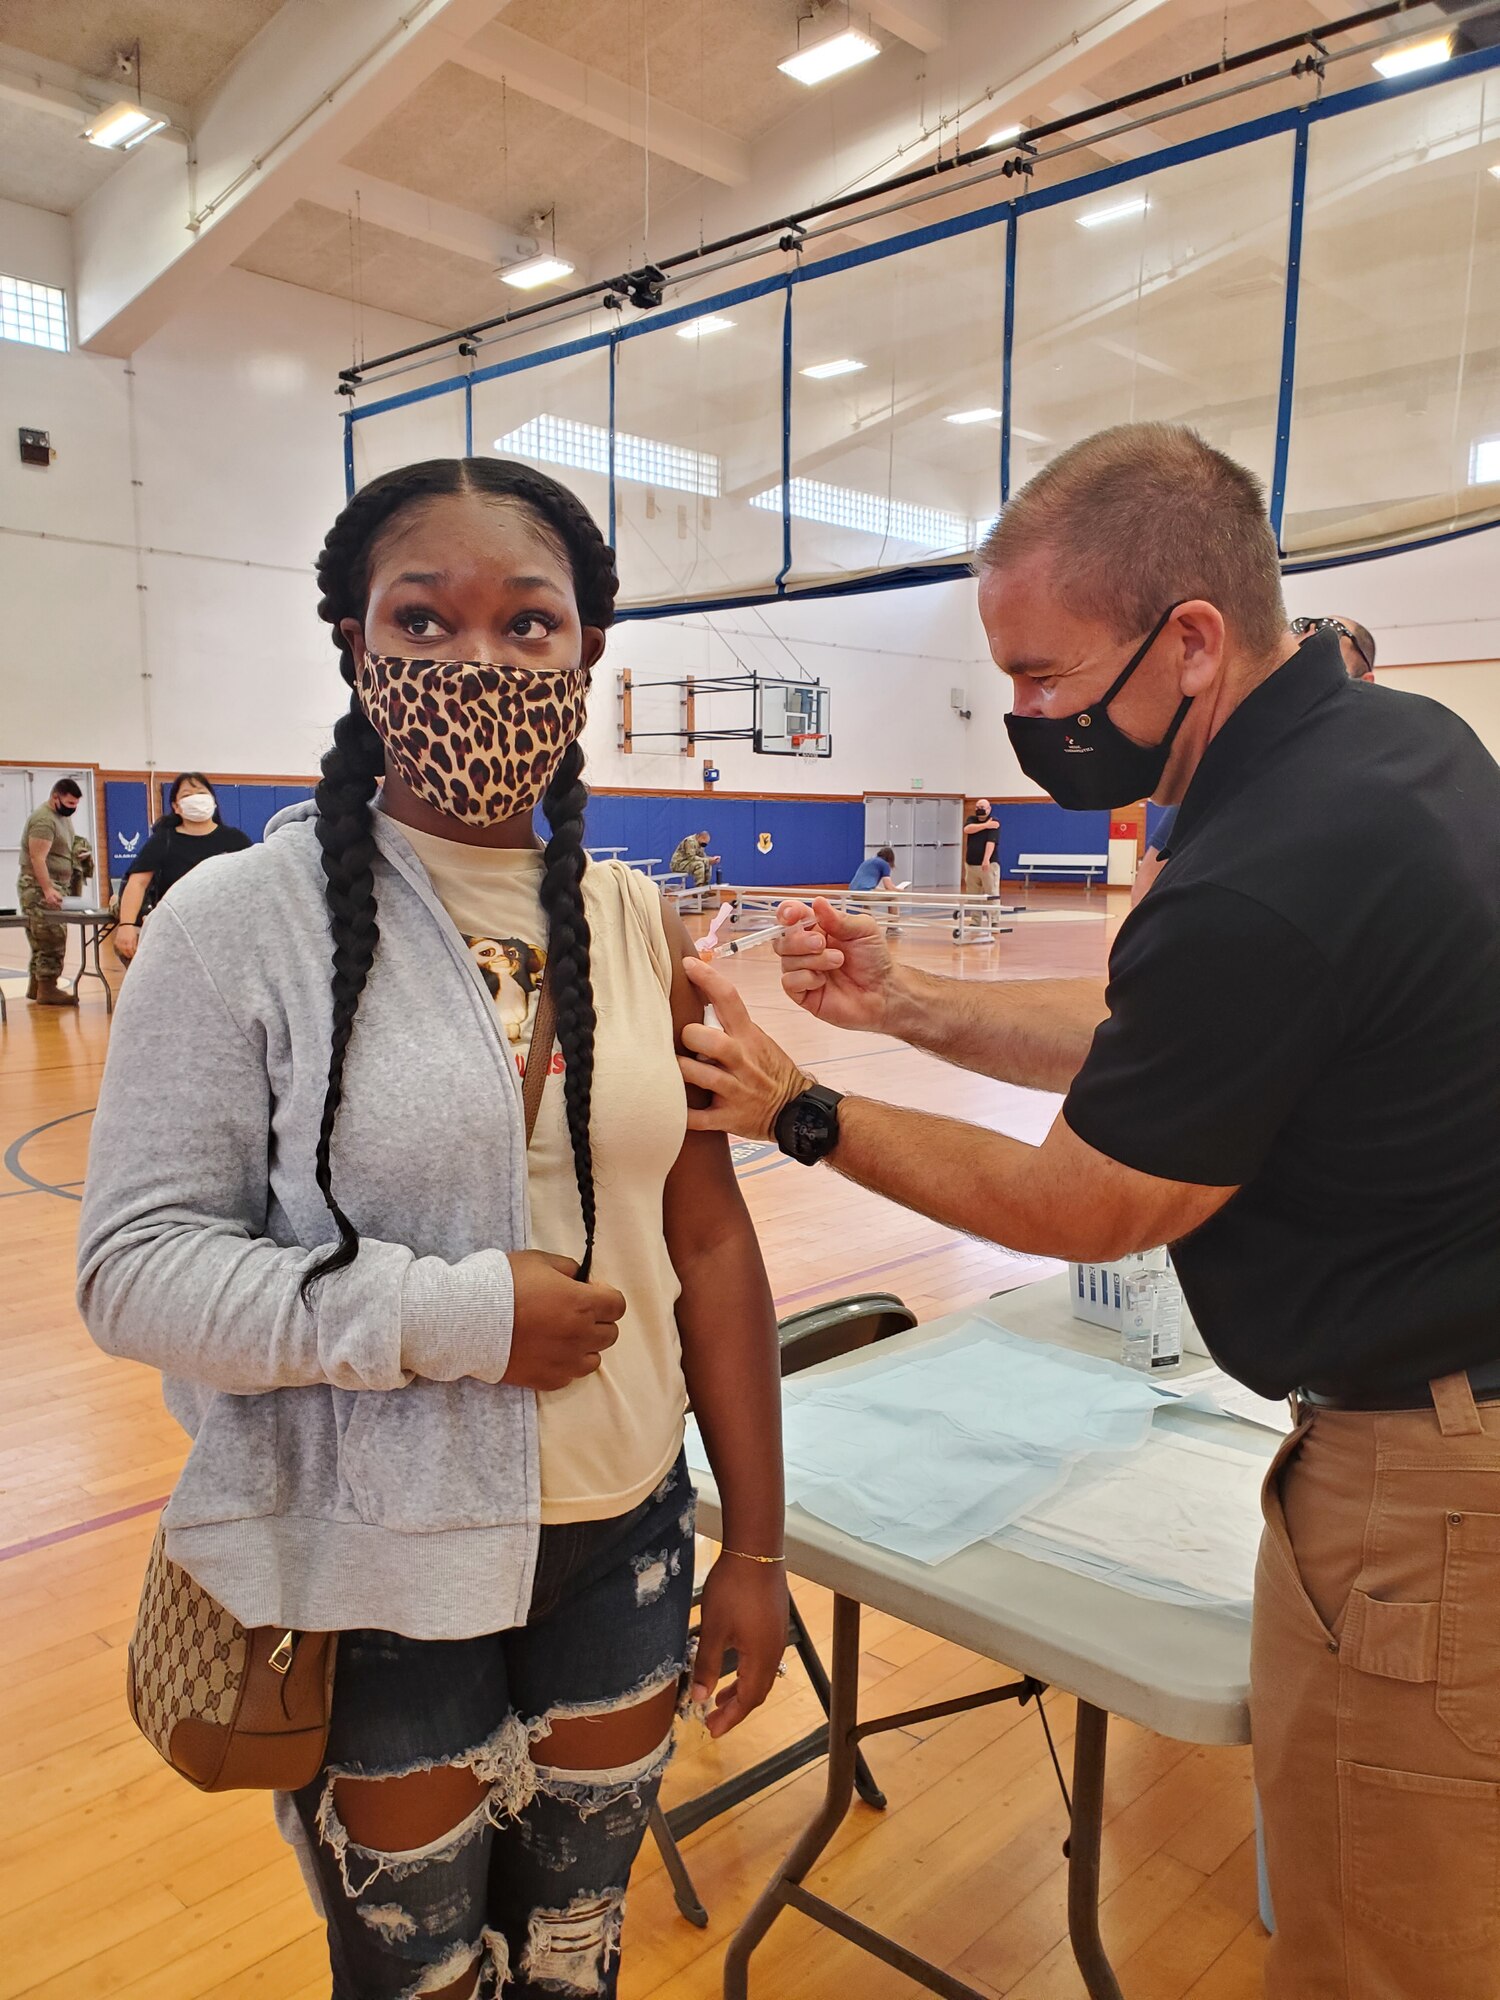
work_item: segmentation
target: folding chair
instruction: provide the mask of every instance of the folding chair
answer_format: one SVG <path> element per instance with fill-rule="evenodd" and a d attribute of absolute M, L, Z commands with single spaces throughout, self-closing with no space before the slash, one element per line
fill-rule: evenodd
<path fill-rule="evenodd" d="M 700 1826 L 827 1753 L 827 1723 L 706 1792 L 664 1811 L 658 1802 L 651 1812 L 650 1826 L 671 1881 L 678 1909 L 694 1925 L 705 1927 L 709 1917 L 698 1896 L 678 1843 Z M 781 1375 L 793 1374 L 839 1355 L 849 1353 L 917 1325 L 916 1316 L 893 1294 L 866 1294 L 815 1306 L 780 1323 Z M 794 1649 L 827 1716 L 831 1690 L 826 1672 L 794 1600 L 789 1601 L 788 1645 Z M 887 1804 L 861 1752 L 856 1759 L 856 1788 L 861 1799 L 879 1811 Z M 725 1658 L 724 1672 L 733 1672 L 733 1659 Z"/>

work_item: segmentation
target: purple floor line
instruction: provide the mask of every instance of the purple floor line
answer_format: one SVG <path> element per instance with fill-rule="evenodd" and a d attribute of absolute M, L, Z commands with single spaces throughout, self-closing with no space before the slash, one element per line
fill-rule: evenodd
<path fill-rule="evenodd" d="M 161 1509 L 166 1504 L 166 1495 L 96 1517 L 86 1521 L 0 1548 L 0 1562 L 16 1558 Z"/>

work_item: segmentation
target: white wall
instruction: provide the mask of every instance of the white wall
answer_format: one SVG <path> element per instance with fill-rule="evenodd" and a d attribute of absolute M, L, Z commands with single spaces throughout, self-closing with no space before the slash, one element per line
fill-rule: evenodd
<path fill-rule="evenodd" d="M 201 304 L 143 347 L 131 363 L 7 344 L 0 351 L 0 568 L 10 636 L 0 656 L 0 759 L 276 774 L 311 772 L 345 696 L 316 606 L 312 561 L 343 495 L 337 370 L 350 359 L 354 315 L 348 304 L 232 269 Z M 614 668 L 629 665 L 640 680 L 743 671 L 820 677 L 832 690 L 834 758 L 809 765 L 756 758 L 744 744 L 712 746 L 725 790 L 858 792 L 911 789 L 1029 794 L 1004 737 L 1005 686 L 988 659 L 968 583 L 624 626 L 617 631 L 595 690 L 587 742 L 596 784 L 698 790 L 702 754 L 618 753 Z M 1500 529 L 1436 549 L 1287 581 L 1290 609 L 1353 614 L 1377 633 L 1381 672 L 1411 661 L 1486 662 L 1500 657 Z M 47 283 L 72 284 L 68 219 L 0 202 L 0 270 Z M 1500 755 L 1500 664 L 1437 667 L 1388 677 L 1454 705 Z M 420 322 L 364 314 L 365 347 L 377 352 L 427 335 Z M 49 430 L 59 457 L 47 472 L 20 467 L 12 440 L 20 425 Z M 699 701 L 700 726 L 745 727 L 748 697 Z M 635 727 L 675 727 L 675 697 L 637 697 Z M 959 721 L 948 698 L 961 685 L 974 719 Z"/>
<path fill-rule="evenodd" d="M 914 590 L 728 612 L 705 618 L 625 622 L 612 637 L 603 672 L 596 680 L 586 744 L 595 783 L 653 789 L 699 788 L 702 757 L 713 754 L 724 790 L 762 792 L 960 791 L 975 760 L 988 771 L 996 733 L 1004 743 L 998 673 L 988 659 L 970 584 L 945 584 Z M 636 682 L 757 672 L 777 679 L 819 678 L 830 690 L 833 756 L 813 762 L 757 756 L 746 743 L 706 744 L 690 759 L 668 744 L 622 756 L 618 751 L 615 670 L 628 666 Z M 698 728 L 743 728 L 750 722 L 751 696 L 738 692 L 697 698 Z M 637 731 L 678 728 L 677 691 L 635 692 L 632 721 Z M 962 685 L 975 718 L 966 724 L 952 709 L 949 690 Z"/>
<path fill-rule="evenodd" d="M 1468 722 L 1495 758 L 1500 761 L 1500 527 L 1421 550 L 1286 579 L 1286 599 L 1292 616 L 1321 612 L 1354 617 L 1370 629 L 1377 642 L 1377 681 L 1446 703 Z"/>
<path fill-rule="evenodd" d="M 331 644 L 317 617 L 312 561 L 343 496 L 337 370 L 350 361 L 352 308 L 340 301 L 230 270 L 201 307 L 183 316 L 126 362 L 78 352 L 62 355 L 7 342 L 0 357 L 0 570 L 11 615 L 0 671 L 1 757 L 273 773 L 312 770 L 343 699 Z M 0 201 L 0 270 L 46 283 L 72 284 L 69 220 Z M 20 425 L 49 431 L 57 457 L 48 471 L 20 466 L 12 441 Z M 384 347 L 423 337 L 432 329 L 391 315 L 366 314 L 365 338 Z"/>

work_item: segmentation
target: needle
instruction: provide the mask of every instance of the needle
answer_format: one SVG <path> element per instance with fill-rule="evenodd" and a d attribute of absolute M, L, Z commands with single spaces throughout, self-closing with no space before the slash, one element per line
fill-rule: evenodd
<path fill-rule="evenodd" d="M 784 926 L 777 924 L 715 946 L 716 954 L 727 951 L 731 954 L 736 954 L 784 934 Z"/>

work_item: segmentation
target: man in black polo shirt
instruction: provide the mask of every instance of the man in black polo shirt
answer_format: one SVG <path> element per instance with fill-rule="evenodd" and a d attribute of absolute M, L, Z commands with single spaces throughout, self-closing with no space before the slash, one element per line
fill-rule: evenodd
<path fill-rule="evenodd" d="M 1022 768 L 1065 806 L 1114 807 L 1148 795 L 1181 806 L 1163 871 L 1118 932 L 1106 999 L 1081 982 L 957 983 L 894 965 L 872 923 L 817 903 L 782 908 L 784 988 L 824 1022 L 893 1034 L 980 1073 L 1068 1094 L 1042 1146 L 818 1088 L 753 1025 L 724 975 L 690 966 L 724 1027 L 687 1029 L 686 1077 L 716 1100 L 689 1120 L 779 1142 L 929 1216 L 1018 1249 L 1094 1261 L 1170 1241 L 1192 1310 L 1222 1366 L 1265 1395 L 1296 1394 L 1300 1423 L 1269 1477 L 1253 1640 L 1252 1721 L 1278 1930 L 1267 1960 L 1267 1993 L 1285 2000 L 1496 2000 L 1500 1964 L 1500 770 L 1467 727 L 1436 702 L 1348 680 L 1334 632 L 1287 630 L 1274 543 L 1254 478 L 1184 429 L 1144 424 L 1104 433 L 1064 453 L 1006 507 L 981 556 L 980 607 L 996 662 L 1015 684 L 1009 730 Z"/>

